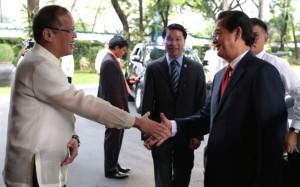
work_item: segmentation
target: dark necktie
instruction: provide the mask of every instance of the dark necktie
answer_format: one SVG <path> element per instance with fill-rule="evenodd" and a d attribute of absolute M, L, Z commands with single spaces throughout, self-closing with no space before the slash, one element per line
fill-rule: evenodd
<path fill-rule="evenodd" d="M 176 60 L 174 60 L 170 63 L 171 67 L 171 81 L 173 90 L 175 94 L 177 94 L 178 88 L 179 76 L 179 72 L 178 72 L 176 67 L 178 63 Z"/>
<path fill-rule="evenodd" d="M 229 81 L 230 77 L 231 74 L 233 69 L 232 69 L 230 65 L 228 65 L 223 78 L 222 80 L 221 89 L 220 95 L 222 98 L 225 89 Z"/>

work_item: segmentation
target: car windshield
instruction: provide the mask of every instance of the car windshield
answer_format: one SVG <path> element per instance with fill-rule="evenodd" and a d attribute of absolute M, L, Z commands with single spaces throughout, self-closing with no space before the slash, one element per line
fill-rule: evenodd
<path fill-rule="evenodd" d="M 148 45 L 145 50 L 144 60 L 145 64 L 147 64 L 152 61 L 161 57 L 166 54 L 165 47 L 166 46 L 160 45 Z M 184 49 L 184 54 L 185 56 L 194 60 L 200 62 L 200 60 L 196 54 L 193 50 L 192 48 L 185 46 Z"/>

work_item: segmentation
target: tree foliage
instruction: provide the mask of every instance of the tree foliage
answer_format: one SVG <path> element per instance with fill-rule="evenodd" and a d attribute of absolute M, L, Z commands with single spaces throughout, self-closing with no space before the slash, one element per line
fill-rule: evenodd
<path fill-rule="evenodd" d="M 32 25 L 32 21 L 34 16 L 39 9 L 39 0 L 27 0 L 27 5 L 23 5 L 23 10 L 21 10 L 27 14 L 27 26 L 25 30 L 25 31 L 29 37 L 32 37 L 32 31 L 31 29 Z"/>
<path fill-rule="evenodd" d="M 171 0 L 153 0 L 155 1 L 147 0 L 140 0 L 137 2 L 128 0 L 121 1 L 115 0 L 111 0 L 114 8 L 123 26 L 123 30 L 124 34 L 129 41 L 134 40 L 131 42 L 136 43 L 145 40 L 145 36 L 151 36 L 152 42 L 154 37 L 155 23 L 158 27 L 158 30 L 162 31 L 161 30 L 168 25 L 168 21 L 169 21 L 168 17 L 170 14 Z M 159 16 L 157 23 L 154 22 L 154 17 L 156 11 Z"/>
<path fill-rule="evenodd" d="M 208 0 L 210 1 L 204 0 L 196 0 L 192 1 L 180 0 L 176 0 L 178 3 L 184 7 L 185 6 L 191 7 L 193 10 L 197 11 L 202 14 L 203 17 L 207 19 L 211 19 L 216 20 L 216 15 L 223 10 L 232 10 L 238 8 L 243 11 L 242 5 L 246 3 L 247 0 L 229 0 L 231 1 L 225 0 Z"/>
<path fill-rule="evenodd" d="M 289 26 L 288 28 L 289 18 L 293 11 L 290 5 L 291 5 L 291 0 L 271 0 L 270 6 L 270 10 L 272 14 L 272 18 L 269 22 L 270 27 L 271 25 L 271 32 L 272 40 L 275 41 L 279 41 L 280 45 L 279 50 L 283 51 L 285 45 L 290 39 L 288 32 L 290 28 Z"/>
<path fill-rule="evenodd" d="M 136 1 L 126 0 L 90 0 L 90 3 L 85 3 L 85 7 L 81 7 L 79 5 L 82 1 L 74 0 L 67 2 L 68 6 L 66 6 L 76 18 L 75 21 L 76 27 L 78 31 L 89 32 L 93 32 L 97 23 L 103 19 L 104 10 L 112 8 L 114 9 L 122 25 L 121 30 L 115 30 L 116 34 L 120 34 L 126 37 L 131 44 L 132 41 L 132 46 L 136 43 L 150 38 L 153 42 L 155 33 L 155 26 L 157 26 L 160 33 L 168 24 L 171 17 L 186 12 L 198 12 L 205 20 L 209 20 L 205 26 L 192 34 L 196 35 L 199 37 L 208 37 L 213 29 L 214 23 L 216 16 L 220 11 L 228 9 L 228 10 L 237 9 L 242 11 L 247 10 L 245 3 L 253 3 L 257 9 L 258 15 L 259 18 L 265 20 L 263 16 L 266 12 L 264 13 L 263 5 L 266 3 L 265 0 L 209 0 L 193 0 L 189 1 L 185 0 L 140 0 Z M 296 20 L 291 20 L 290 17 L 294 11 L 290 3 L 297 0 L 270 0 L 269 4 L 272 18 L 268 23 L 271 33 L 271 41 L 279 41 L 281 50 L 283 50 L 286 43 L 299 36 L 292 34 L 292 26 L 294 23 L 294 32 L 300 29 Z M 39 8 L 39 2 L 43 1 L 43 4 L 54 4 L 58 2 L 57 0 L 25 0 L 27 1 L 23 8 L 24 13 L 26 12 L 28 32 L 31 32 L 32 19 L 35 13 Z M 83 14 L 82 9 L 88 9 L 91 19 L 86 19 L 86 15 Z M 159 18 L 157 22 L 154 21 L 154 16 L 157 11 Z M 29 33 L 29 37 L 33 34 Z"/>

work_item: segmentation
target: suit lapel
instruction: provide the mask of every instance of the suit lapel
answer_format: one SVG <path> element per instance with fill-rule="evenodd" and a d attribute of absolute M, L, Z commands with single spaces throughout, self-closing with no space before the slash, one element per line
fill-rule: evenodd
<path fill-rule="evenodd" d="M 221 85 L 222 81 L 222 79 L 226 70 L 226 68 L 224 68 L 218 72 L 215 76 L 214 79 L 213 86 L 211 94 L 211 114 L 214 114 L 210 117 L 213 119 L 215 114 L 216 114 L 219 108 L 220 90 Z"/>
<path fill-rule="evenodd" d="M 169 88 L 175 97 L 175 93 L 174 95 L 173 90 L 171 84 L 171 79 L 170 75 L 169 68 L 165 55 L 161 61 L 159 61 L 159 65 L 157 67 L 159 70 L 163 78 L 165 79 L 169 86 Z M 179 83 L 178 87 L 179 85 L 177 96 L 182 93 L 183 89 L 182 88 L 184 85 L 185 80 L 184 79 L 188 76 L 186 76 L 189 71 L 189 66 L 187 58 L 184 55 L 183 57 L 183 61 L 180 74 Z"/>
<path fill-rule="evenodd" d="M 118 63 L 121 63 L 117 61 L 114 56 L 110 53 L 107 54 L 109 54 L 111 59 L 118 68 L 120 74 L 121 73 L 123 77 L 123 74 L 120 66 L 122 66 Z"/>
<path fill-rule="evenodd" d="M 238 64 L 238 66 L 232 75 L 229 82 L 228 83 L 226 88 L 221 99 L 220 100 L 220 104 L 222 104 L 224 100 L 226 100 L 230 92 L 232 92 L 232 91 L 238 82 L 240 78 L 241 78 L 245 71 L 245 68 L 243 66 L 239 66 L 242 64 Z M 220 85 L 221 87 L 221 82 Z M 221 81 L 222 83 L 222 80 Z M 219 88 L 220 90 L 220 87 Z M 220 93 L 219 94 L 220 96 Z"/>
<path fill-rule="evenodd" d="M 189 67 L 190 69 L 188 62 L 188 61 L 185 56 L 183 56 L 183 60 L 180 74 L 179 84 L 178 87 L 179 85 L 178 95 L 182 94 L 184 90 L 183 88 L 186 81 L 185 80 L 187 77 L 187 73 L 189 73 Z"/>
<path fill-rule="evenodd" d="M 249 51 L 241 60 L 234 71 L 231 77 L 223 94 L 222 98 L 220 98 L 220 89 L 222 81 L 226 68 L 223 68 L 222 70 L 223 72 L 219 75 L 223 75 L 219 77 L 217 81 L 217 90 L 214 94 L 214 98 L 218 98 L 220 99 L 218 104 L 217 106 L 217 110 L 215 116 L 216 116 L 226 103 L 227 98 L 239 82 L 239 81 L 242 77 L 242 75 L 246 72 L 246 68 L 249 63 L 252 63 L 249 61 L 249 57 L 252 55 Z"/>
<path fill-rule="evenodd" d="M 165 55 L 160 62 L 159 60 L 159 63 L 157 67 L 163 79 L 165 79 L 165 80 L 168 84 L 169 88 L 173 94 L 173 91 L 171 85 L 171 79 L 169 69 L 169 68 Z"/>

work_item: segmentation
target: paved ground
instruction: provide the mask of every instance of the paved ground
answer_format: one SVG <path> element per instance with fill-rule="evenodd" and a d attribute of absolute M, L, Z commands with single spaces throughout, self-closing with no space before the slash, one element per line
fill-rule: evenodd
<path fill-rule="evenodd" d="M 140 132 L 136 129 L 129 129 L 125 131 L 124 139 L 119 161 L 124 166 L 132 168 L 129 179 L 119 180 L 108 179 L 104 177 L 103 142 L 105 127 L 96 123 L 78 116 L 77 115 L 76 127 L 77 131 L 80 136 L 82 144 L 79 151 L 79 155 L 69 169 L 68 182 L 67 187 L 142 187 L 153 187 L 154 185 L 153 169 L 151 152 L 144 148 L 142 143 L 140 140 Z M 0 168 L 2 171 L 4 160 L 5 145 L 6 139 L 7 119 L 9 98 L 0 96 L 0 101 Z M 192 175 L 190 187 L 203 187 L 203 175 L 202 171 L 203 165 L 202 158 L 203 152 L 203 148 L 206 143 L 205 141 L 200 148 L 195 153 L 195 164 Z M 95 95 L 96 93 L 97 86 L 91 85 L 83 89 L 89 94 Z M 136 115 L 138 115 L 133 107 L 133 103 L 130 103 L 130 111 Z M 3 180 L 0 180 L 0 187 L 4 187 Z"/>

